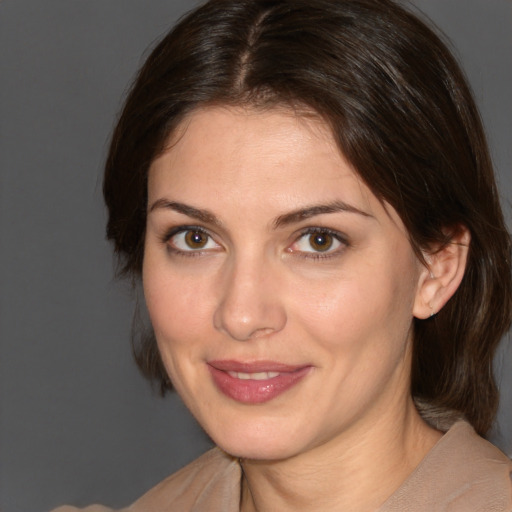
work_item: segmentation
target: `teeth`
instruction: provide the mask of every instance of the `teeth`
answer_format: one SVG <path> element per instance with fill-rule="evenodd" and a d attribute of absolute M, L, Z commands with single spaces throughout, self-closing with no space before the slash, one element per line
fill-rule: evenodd
<path fill-rule="evenodd" d="M 263 372 L 251 373 L 239 372 L 229 371 L 227 372 L 231 377 L 243 380 L 266 380 L 271 379 L 276 377 L 281 373 L 277 372 Z"/>

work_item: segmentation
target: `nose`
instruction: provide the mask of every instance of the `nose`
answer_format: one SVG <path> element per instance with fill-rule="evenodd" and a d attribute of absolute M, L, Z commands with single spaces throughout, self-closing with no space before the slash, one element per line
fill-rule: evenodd
<path fill-rule="evenodd" d="M 246 341 L 275 333 L 283 329 L 286 324 L 287 319 L 285 307 L 280 298 L 278 272 L 272 270 L 271 265 L 266 264 L 264 260 L 260 261 L 251 260 L 234 262 L 224 273 L 221 288 L 221 293 L 214 314 L 214 327 L 236 341 Z"/>

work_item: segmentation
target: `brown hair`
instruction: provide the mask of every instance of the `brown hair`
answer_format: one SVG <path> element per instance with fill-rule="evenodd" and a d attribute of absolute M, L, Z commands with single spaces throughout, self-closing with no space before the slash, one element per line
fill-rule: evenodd
<path fill-rule="evenodd" d="M 408 230 L 413 247 L 421 259 L 421 250 L 449 243 L 453 230 L 466 225 L 472 236 L 465 276 L 457 292 L 440 312 L 428 320 L 415 320 L 414 346 L 411 393 L 420 402 L 441 410 L 456 410 L 465 416 L 481 435 L 489 431 L 499 399 L 492 371 L 493 352 L 510 324 L 512 311 L 511 244 L 500 207 L 489 154 L 478 111 L 460 68 L 438 36 L 413 15 L 390 0 L 211 0 L 185 17 L 155 48 L 138 74 L 113 135 L 105 170 L 104 194 L 109 214 L 107 234 L 120 258 L 120 274 L 140 278 L 145 234 L 148 168 L 180 121 L 194 109 L 209 104 L 248 105 L 265 108 L 283 104 L 313 110 L 329 124 L 340 149 L 375 195 L 395 208 Z M 163 390 L 171 387 L 152 336 L 134 347 L 136 358 L 145 375 L 160 382 Z"/>

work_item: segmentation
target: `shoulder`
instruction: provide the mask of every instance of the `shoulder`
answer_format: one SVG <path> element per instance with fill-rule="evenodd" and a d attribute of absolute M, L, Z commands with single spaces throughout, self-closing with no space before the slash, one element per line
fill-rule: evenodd
<path fill-rule="evenodd" d="M 379 512 L 395 512 L 414 509 L 416 511 L 442 510 L 448 512 L 512 512 L 512 461 L 496 447 L 476 434 L 468 423 L 461 421 L 453 425 L 450 429 L 432 449 L 411 475 L 381 508 Z"/>
<path fill-rule="evenodd" d="M 118 512 L 181 512 L 186 510 L 192 512 L 225 512 L 238 511 L 240 491 L 241 469 L 237 460 L 224 453 L 219 448 L 214 448 L 155 486 L 130 506 Z M 82 509 L 67 506 L 61 507 L 51 512 L 115 512 L 111 509 L 96 504 Z"/>
<path fill-rule="evenodd" d="M 127 509 L 131 512 L 196 511 L 221 512 L 238 511 L 239 503 L 241 475 L 241 467 L 237 460 L 217 448 L 214 448 L 163 481 L 143 496 Z"/>

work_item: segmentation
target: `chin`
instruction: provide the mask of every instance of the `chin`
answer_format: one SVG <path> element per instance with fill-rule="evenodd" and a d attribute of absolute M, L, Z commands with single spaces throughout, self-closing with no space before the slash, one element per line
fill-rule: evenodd
<path fill-rule="evenodd" d="M 213 428 L 209 433 L 216 445 L 228 454 L 239 458 L 257 460 L 283 460 L 303 451 L 305 440 L 298 439 L 294 434 L 292 428 L 283 424 L 283 422 L 269 421 L 260 419 L 250 422 L 239 421 L 227 427 Z"/>
<path fill-rule="evenodd" d="M 284 442 L 280 443 L 270 443 L 263 440 L 259 442 L 255 442 L 251 439 L 245 439 L 238 443 L 229 441 L 217 444 L 221 449 L 233 457 L 250 460 L 272 461 L 283 460 L 292 457 L 297 452 L 290 447 L 288 443 Z"/>

